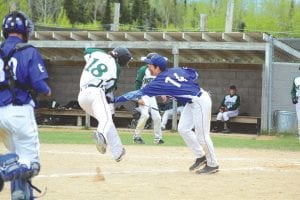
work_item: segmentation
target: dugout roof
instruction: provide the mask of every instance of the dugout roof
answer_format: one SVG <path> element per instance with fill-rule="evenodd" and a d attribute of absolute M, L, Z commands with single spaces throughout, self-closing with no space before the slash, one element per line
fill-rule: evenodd
<path fill-rule="evenodd" d="M 265 63 L 265 58 L 266 44 L 270 38 L 269 34 L 261 33 L 245 33 L 235 32 L 231 33 L 213 32 L 111 32 L 89 31 L 36 31 L 30 42 L 32 44 L 38 47 L 45 59 L 54 60 L 83 60 L 83 50 L 87 47 L 95 47 L 109 50 L 118 46 L 124 46 L 130 49 L 133 55 L 134 61 L 139 61 L 141 56 L 145 56 L 147 53 L 156 52 L 168 57 L 170 62 L 172 62 L 174 53 L 178 53 L 180 63 L 220 63 L 261 64 Z M 275 39 L 277 43 L 274 49 L 275 61 L 282 62 L 299 62 L 298 55 L 294 55 L 294 49 L 282 42 Z"/>

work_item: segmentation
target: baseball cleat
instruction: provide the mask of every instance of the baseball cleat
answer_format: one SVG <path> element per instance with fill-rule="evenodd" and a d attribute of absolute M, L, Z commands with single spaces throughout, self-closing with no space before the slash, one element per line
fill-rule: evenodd
<path fill-rule="evenodd" d="M 215 173 L 219 171 L 219 166 L 213 167 L 211 167 L 207 165 L 202 169 L 198 170 L 194 173 L 199 174 L 211 174 Z"/>
<path fill-rule="evenodd" d="M 141 137 L 135 137 L 133 140 L 134 143 L 137 144 L 145 144 L 145 143 Z"/>
<path fill-rule="evenodd" d="M 161 139 L 157 139 L 159 140 L 154 140 L 154 144 L 155 144 L 159 145 L 164 143 L 165 142 Z"/>
<path fill-rule="evenodd" d="M 121 153 L 119 157 L 116 159 L 115 158 L 116 162 L 120 162 L 126 153 L 126 152 L 125 148 L 123 148 Z"/>
<path fill-rule="evenodd" d="M 232 132 L 228 129 L 224 129 L 222 132 L 223 133 L 225 133 L 228 134 Z"/>
<path fill-rule="evenodd" d="M 197 169 L 204 164 L 206 164 L 207 161 L 205 156 L 203 156 L 201 157 L 196 159 L 194 164 L 191 166 L 190 166 L 189 170 L 192 171 L 196 169 Z"/>
<path fill-rule="evenodd" d="M 106 153 L 106 149 L 107 145 L 106 140 L 102 133 L 96 131 L 94 134 L 94 139 L 96 143 L 96 147 L 98 151 L 102 154 L 105 154 Z"/>

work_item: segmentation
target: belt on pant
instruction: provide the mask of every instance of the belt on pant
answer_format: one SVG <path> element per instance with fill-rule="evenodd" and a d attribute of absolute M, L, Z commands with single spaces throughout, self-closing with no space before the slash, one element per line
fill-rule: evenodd
<path fill-rule="evenodd" d="M 202 95 L 202 91 L 201 90 L 194 96 L 200 97 Z M 193 103 L 192 98 L 188 103 L 190 104 Z"/>

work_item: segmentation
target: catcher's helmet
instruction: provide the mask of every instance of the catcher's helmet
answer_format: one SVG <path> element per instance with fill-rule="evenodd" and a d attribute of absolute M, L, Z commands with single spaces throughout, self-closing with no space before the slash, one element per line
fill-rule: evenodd
<path fill-rule="evenodd" d="M 4 17 L 3 23 L 2 26 L 2 32 L 5 39 L 8 37 L 9 33 L 19 33 L 23 35 L 25 41 L 27 41 L 33 32 L 34 28 L 34 26 L 32 22 L 30 20 L 24 13 L 17 11 L 13 11 Z"/>
<path fill-rule="evenodd" d="M 112 53 L 113 55 L 116 59 L 116 60 L 120 66 L 126 66 L 128 63 L 132 58 L 132 56 L 128 49 L 123 47 L 118 47 L 114 49 L 113 49 Z"/>

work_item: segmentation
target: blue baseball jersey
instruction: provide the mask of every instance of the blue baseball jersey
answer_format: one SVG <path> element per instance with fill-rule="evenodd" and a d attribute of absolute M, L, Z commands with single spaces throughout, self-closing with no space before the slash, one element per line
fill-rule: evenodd
<path fill-rule="evenodd" d="M 25 88 L 22 89 L 17 86 L 15 87 L 16 101 L 19 104 L 26 104 L 30 103 L 32 99 L 28 91 L 23 89 L 26 88 L 33 89 L 37 92 L 47 94 L 50 90 L 49 86 L 43 81 L 49 77 L 46 70 L 41 56 L 38 52 L 34 47 L 29 47 L 15 53 L 12 57 L 9 62 L 13 70 L 14 78 L 17 83 Z M 24 43 L 20 38 L 13 36 L 9 36 L 3 45 L 2 49 L 6 55 L 19 43 Z M 0 92 L 0 106 L 4 106 L 12 103 L 12 95 L 9 89 L 2 89 Z M 8 85 L 8 74 L 4 70 L 4 63 L 0 55 L 0 85 Z"/>
<path fill-rule="evenodd" d="M 191 102 L 191 99 L 195 96 L 201 96 L 201 90 L 199 85 L 197 82 L 198 75 L 196 71 L 192 69 L 188 68 L 183 68 L 177 67 L 175 68 L 168 69 L 162 72 L 151 82 L 142 89 L 130 92 L 116 98 L 115 101 L 118 102 L 124 102 L 130 100 L 132 100 L 144 95 L 150 96 L 159 96 L 164 95 L 171 96 L 175 98 L 182 103 L 186 103 Z"/>

